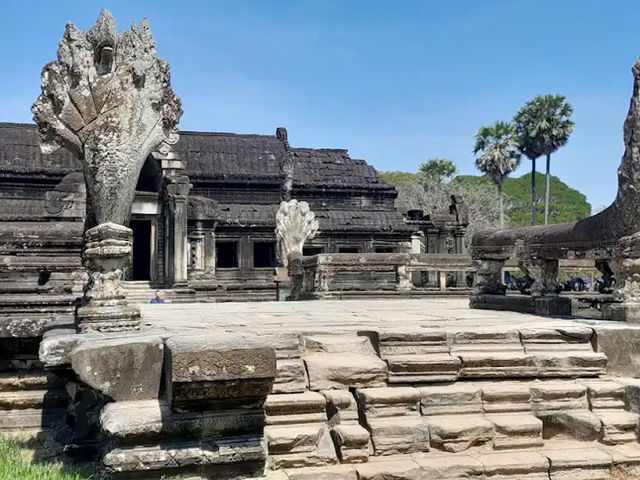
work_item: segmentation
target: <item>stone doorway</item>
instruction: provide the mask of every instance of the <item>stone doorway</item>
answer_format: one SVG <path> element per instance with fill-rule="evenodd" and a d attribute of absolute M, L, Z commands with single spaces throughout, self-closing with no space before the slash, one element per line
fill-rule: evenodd
<path fill-rule="evenodd" d="M 133 247 L 131 271 L 131 280 L 136 281 L 151 281 L 151 221 L 147 220 L 131 219 L 130 226 L 133 232 Z"/>

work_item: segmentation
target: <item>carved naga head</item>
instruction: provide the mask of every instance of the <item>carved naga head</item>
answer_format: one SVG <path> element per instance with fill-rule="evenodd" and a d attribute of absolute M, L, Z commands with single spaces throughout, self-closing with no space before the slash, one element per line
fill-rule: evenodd
<path fill-rule="evenodd" d="M 45 65 L 42 74 L 42 92 L 32 107 L 35 121 L 39 127 L 42 142 L 41 148 L 44 153 L 50 153 L 61 147 L 68 149 L 82 161 L 87 189 L 87 214 L 89 225 L 110 222 L 121 224 L 126 223 L 139 174 L 146 157 L 163 142 L 176 132 L 182 112 L 180 99 L 172 90 L 168 63 L 158 58 L 155 44 L 146 19 L 118 36 L 115 20 L 109 11 L 103 9 L 96 23 L 89 31 L 81 31 L 69 22 L 57 51 L 57 60 Z"/>

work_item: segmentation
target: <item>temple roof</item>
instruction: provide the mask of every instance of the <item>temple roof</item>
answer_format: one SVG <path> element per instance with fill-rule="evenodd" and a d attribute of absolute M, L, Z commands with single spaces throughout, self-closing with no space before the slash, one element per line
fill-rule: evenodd
<path fill-rule="evenodd" d="M 389 191 L 394 188 L 385 183 L 374 168 L 363 160 L 352 159 L 345 149 L 318 149 L 290 147 L 287 141 L 272 135 L 260 135 L 182 131 L 178 143 L 173 147 L 187 164 L 187 173 L 194 182 L 220 181 L 263 182 L 281 183 L 285 175 L 281 167 L 286 155 L 290 155 L 293 166 L 294 186 L 326 188 L 370 188 Z M 35 124 L 0 123 L 0 175 L 10 174 L 61 177 L 72 171 L 81 169 L 80 161 L 63 148 L 53 154 L 45 155 L 40 152 L 38 130 Z"/>

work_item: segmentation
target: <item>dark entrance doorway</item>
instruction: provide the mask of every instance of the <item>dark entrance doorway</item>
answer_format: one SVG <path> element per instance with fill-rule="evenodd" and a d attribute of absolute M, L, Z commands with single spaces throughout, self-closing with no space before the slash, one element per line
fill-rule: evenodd
<path fill-rule="evenodd" d="M 131 272 L 131 279 L 135 281 L 138 280 L 150 280 L 150 268 L 151 250 L 150 246 L 151 234 L 151 220 L 130 220 L 130 227 L 133 232 L 133 258 Z"/>

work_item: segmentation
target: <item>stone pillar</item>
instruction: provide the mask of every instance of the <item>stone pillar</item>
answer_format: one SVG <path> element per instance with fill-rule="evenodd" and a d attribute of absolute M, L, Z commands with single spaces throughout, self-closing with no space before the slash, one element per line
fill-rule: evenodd
<path fill-rule="evenodd" d="M 495 295 L 504 295 L 506 292 L 506 288 L 502 281 L 502 271 L 506 258 L 474 258 L 473 261 L 476 271 L 474 285 L 474 295 L 488 294 Z"/>
<path fill-rule="evenodd" d="M 610 260 L 609 264 L 615 280 L 614 289 L 614 303 L 604 304 L 602 308 L 602 312 L 605 319 L 640 323 L 640 232 L 620 239 L 614 251 L 614 257 Z"/>
<path fill-rule="evenodd" d="M 559 264 L 558 259 L 532 259 L 520 262 L 520 267 L 532 281 L 530 287 L 531 295 L 536 313 L 542 315 L 571 315 L 571 299 L 564 297 L 560 297 L 556 289 Z"/>
<path fill-rule="evenodd" d="M 167 278 L 171 286 L 186 286 L 188 269 L 187 270 L 188 261 L 187 228 L 187 210 L 188 194 L 191 186 L 188 177 L 183 175 L 173 177 L 169 177 L 166 187 L 166 191 L 168 203 L 168 221 L 169 231 L 167 237 L 169 244 L 168 250 L 171 255 L 168 260 L 168 267 Z"/>
<path fill-rule="evenodd" d="M 86 287 L 82 305 L 77 312 L 77 327 L 80 332 L 95 330 L 100 331 L 114 331 L 138 329 L 140 325 L 140 308 L 136 305 L 127 305 L 126 292 L 122 285 L 124 270 L 132 252 L 132 246 L 133 234 L 131 229 L 114 223 L 103 223 L 86 231 L 83 258 L 89 272 L 89 279 Z"/>

